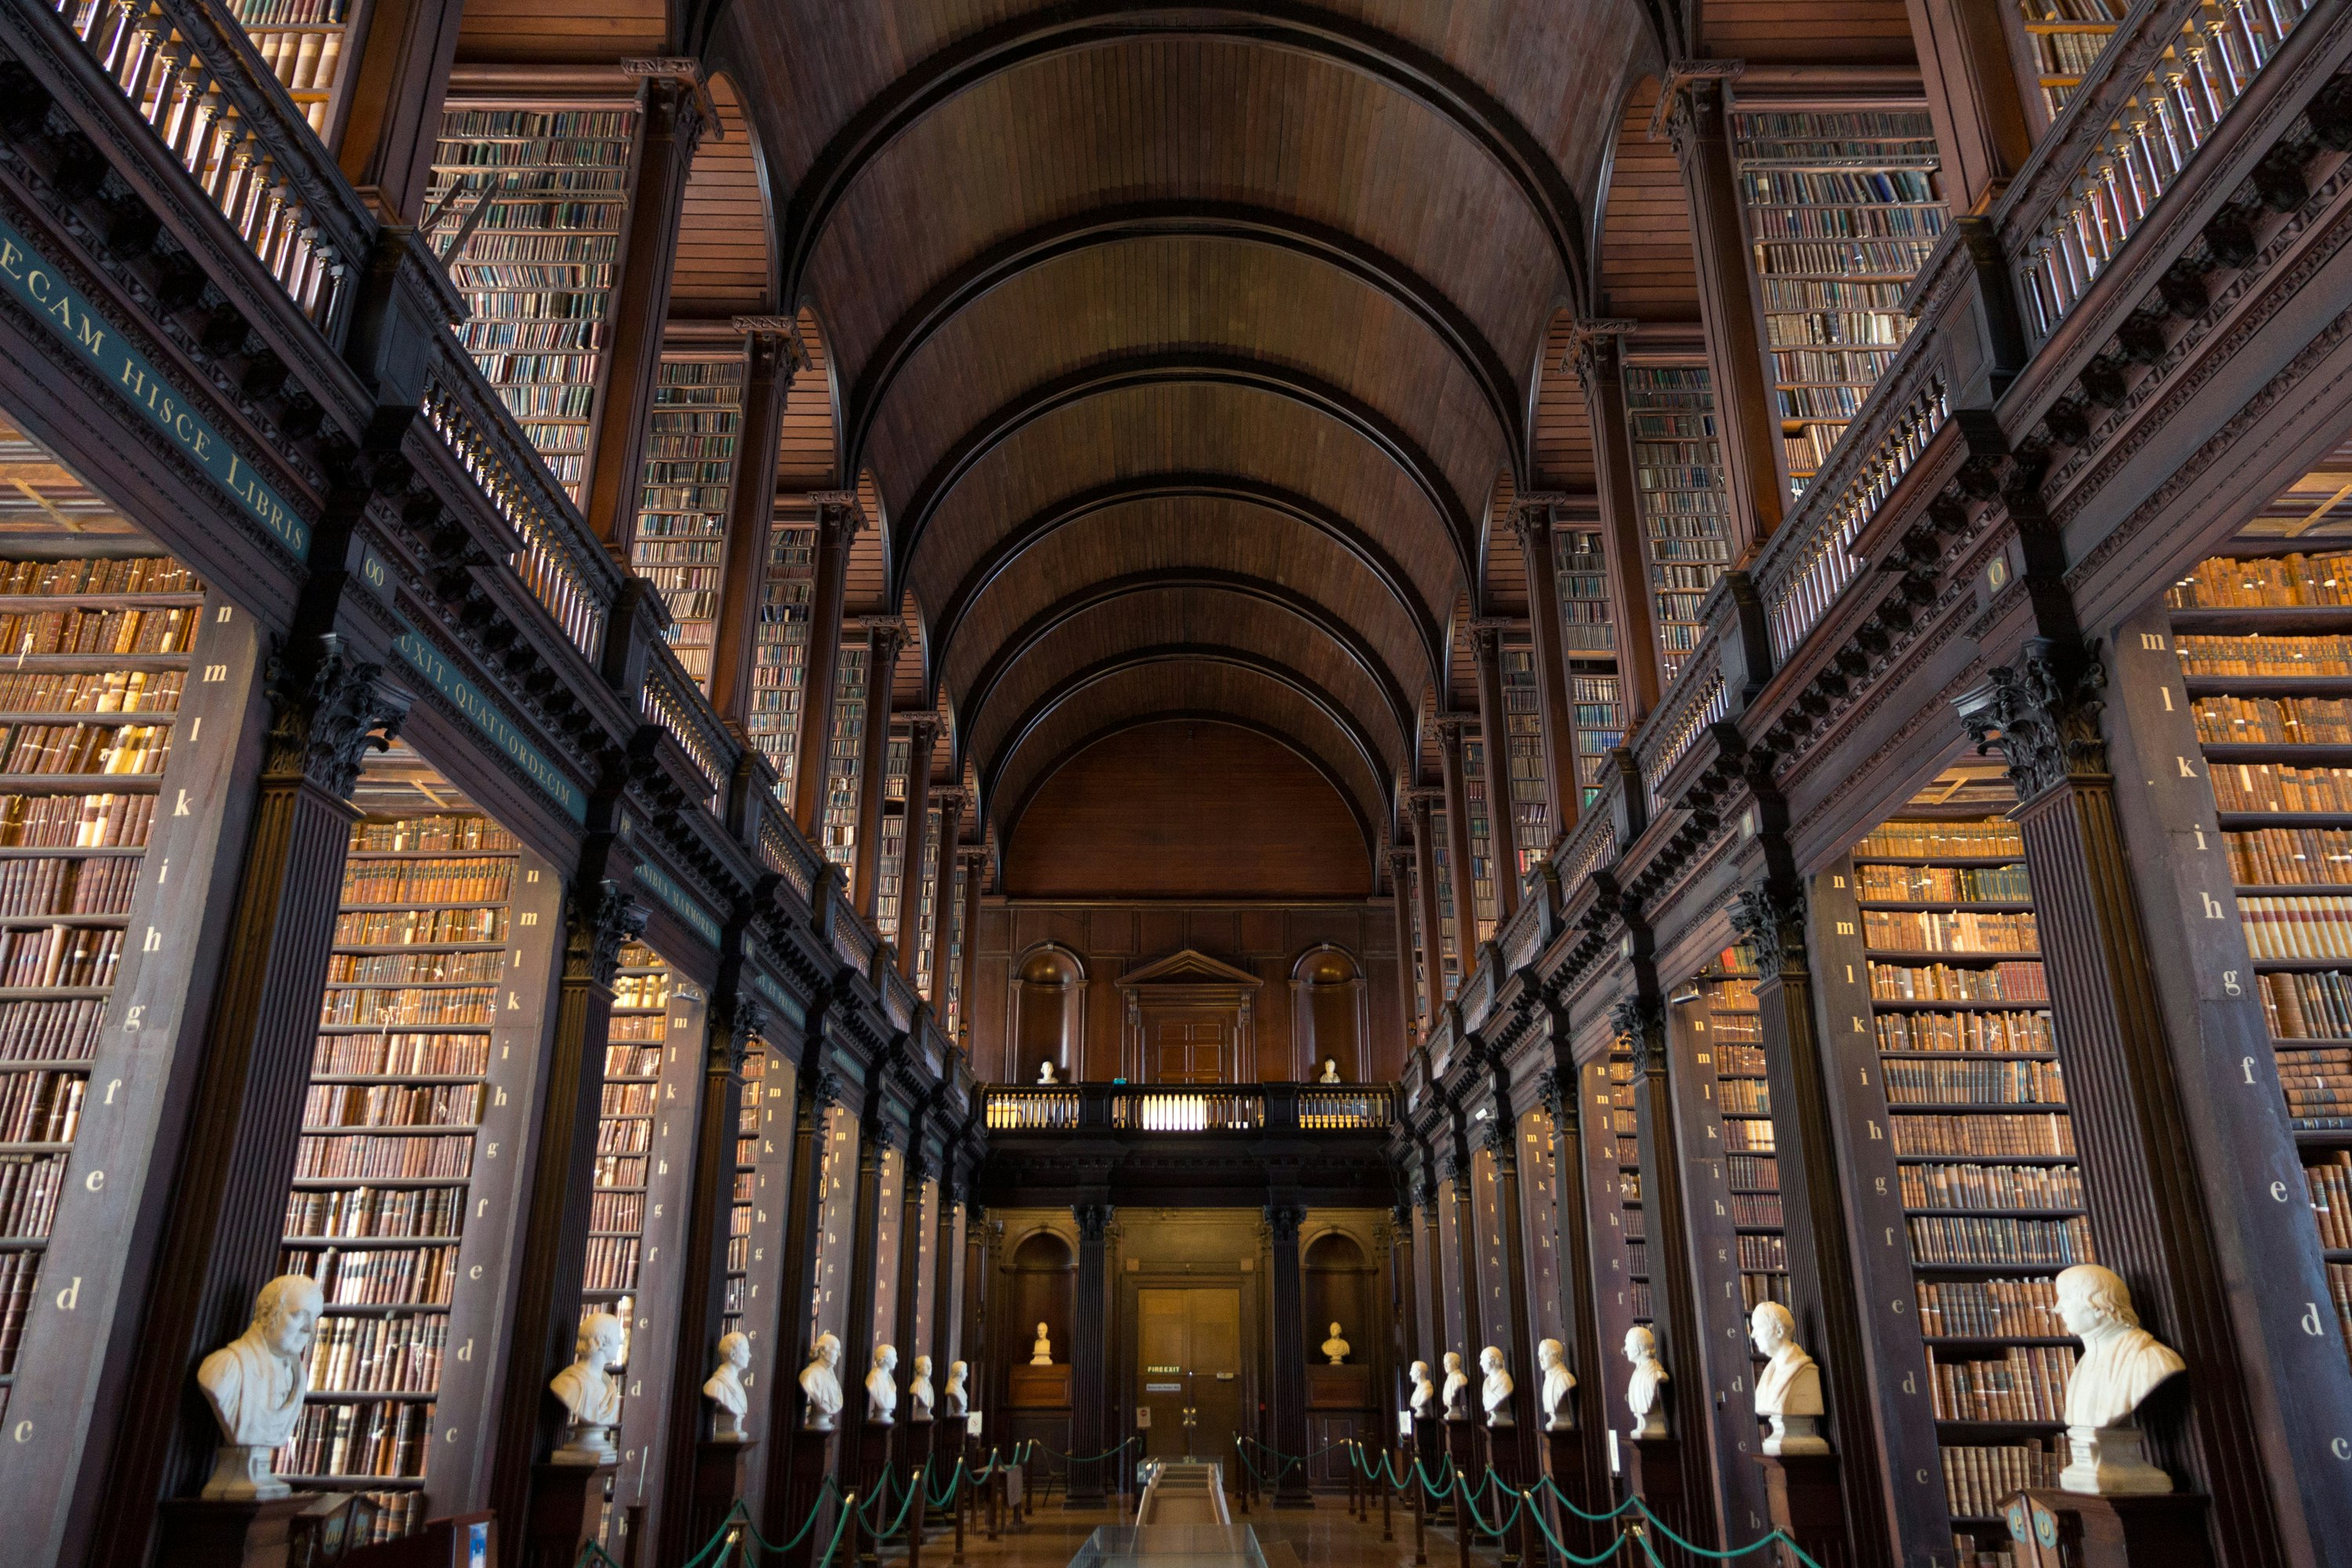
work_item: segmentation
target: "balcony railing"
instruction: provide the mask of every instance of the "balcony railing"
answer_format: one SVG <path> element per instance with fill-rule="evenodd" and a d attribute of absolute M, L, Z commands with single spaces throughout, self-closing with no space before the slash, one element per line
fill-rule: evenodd
<path fill-rule="evenodd" d="M 2032 230 L 2015 258 L 2021 299 L 2037 340 L 2052 334 L 2186 168 L 2317 0 L 2178 0 L 2154 8 L 2143 28 L 2126 28 L 2109 47 L 2138 54 L 2153 47 L 2155 58 L 2126 91 L 2099 93 L 2107 103 L 2121 100 L 2085 151 L 2077 154 L 2060 197 Z M 2067 128 L 2063 121 L 2052 138 L 2063 143 Z M 2086 94 L 2081 114 L 2097 113 Z"/>
<path fill-rule="evenodd" d="M 367 253 L 373 226 L 356 198 L 273 76 L 264 69 L 237 26 L 185 0 L 50 0 L 52 8 L 305 317 L 333 341 L 354 265 Z"/>
<path fill-rule="evenodd" d="M 992 1131 L 1085 1131 L 1166 1133 L 1386 1131 L 1393 1121 L 1396 1096 L 1393 1085 L 1371 1084 L 1339 1087 L 1298 1084 L 1132 1086 L 1121 1084 L 1085 1083 L 1052 1086 L 989 1086 L 985 1090 L 985 1125 Z"/>
<path fill-rule="evenodd" d="M 734 747 L 716 720 L 697 700 L 699 689 L 665 645 L 657 645 L 648 658 L 640 705 L 645 717 L 662 727 L 674 739 L 700 774 L 705 786 L 703 799 L 707 808 L 716 812 L 720 808 L 725 781 L 731 775 Z"/>

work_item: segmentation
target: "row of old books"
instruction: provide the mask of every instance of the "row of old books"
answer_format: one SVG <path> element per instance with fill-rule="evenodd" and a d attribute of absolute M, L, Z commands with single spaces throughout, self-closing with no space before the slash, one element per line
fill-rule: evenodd
<path fill-rule="evenodd" d="M 1948 1500 L 1954 1515 L 1988 1518 L 1998 1514 L 2006 1497 L 2027 1488 L 2053 1488 L 2066 1460 L 2062 1453 L 2035 1442 L 2011 1446 L 1954 1446 L 1942 1448 L 1941 1462 Z"/>
<path fill-rule="evenodd" d="M 1979 1421 L 1991 1420 L 2058 1422 L 2063 1418 L 2065 1385 L 2077 1354 L 2070 1346 L 2011 1346 L 2002 1358 L 1932 1362 L 1930 1367 L 1937 1419 Z"/>
<path fill-rule="evenodd" d="M 515 861 L 510 856 L 442 859 L 353 860 L 347 870 L 344 896 L 345 904 L 451 902 L 488 903 L 503 902 L 509 897 Z"/>
<path fill-rule="evenodd" d="M 2202 561 L 2165 593 L 2165 604 L 2171 608 L 2242 607 L 2352 606 L 2352 554 L 2338 552 L 2308 553 L 2292 551 L 2283 555 L 2259 558 L 2211 557 Z"/>
<path fill-rule="evenodd" d="M 127 910 L 142 868 L 137 859 L 121 857 L 90 858 L 40 857 L 0 860 L 0 916 L 121 914 Z"/>
<path fill-rule="evenodd" d="M 2004 961 L 1984 968 L 1958 967 L 1948 964 L 1908 965 L 1872 963 L 1870 970 L 1872 996 L 1880 1000 L 2017 1003 L 2048 1001 L 2046 983 L 2039 962 Z"/>
<path fill-rule="evenodd" d="M 2352 896 L 2242 896 L 2236 900 L 2250 953 L 2255 960 L 2352 958 Z"/>
<path fill-rule="evenodd" d="M 1906 1227 L 1915 1263 L 1925 1267 L 1944 1264 L 2006 1264 L 2063 1266 L 2095 1260 L 2087 1220 L 2080 1215 L 2043 1221 L 2007 1216 L 1958 1216 L 1926 1215 L 1908 1218 Z"/>
<path fill-rule="evenodd" d="M 1955 1281 L 1917 1281 L 1916 1288 L 1921 1331 L 1928 1338 L 2000 1338 L 2031 1339 L 2063 1337 L 2065 1331 L 2056 1310 L 2055 1282 L 2048 1277 Z"/>
<path fill-rule="evenodd" d="M 201 615 L 197 606 L 174 606 L 166 608 L 75 608 L 0 613 L 0 652 L 9 657 L 63 655 L 132 656 L 186 653 Z"/>
<path fill-rule="evenodd" d="M 0 932 L 0 986 L 33 988 L 107 986 L 112 984 L 126 933 L 120 928 L 98 929 L 63 925 Z"/>
<path fill-rule="evenodd" d="M 1910 1209 L 2068 1209 L 2084 1207 L 2084 1200 L 2079 1170 L 2071 1166 L 2009 1165 L 1964 1163 L 1907 1164 L 1899 1169 L 1899 1191 L 1904 1206 Z"/>
<path fill-rule="evenodd" d="M 305 1099 L 304 1125 L 312 1128 L 371 1127 L 467 1127 L 478 1121 L 484 1086 L 479 1081 L 457 1084 L 441 1083 L 355 1085 L 330 1083 L 311 1085 Z"/>
<path fill-rule="evenodd" d="M 17 713 L 171 713 L 178 709 L 186 674 L 180 670 L 114 670 L 99 672 L 17 671 L 0 674 L 0 711 Z"/>
<path fill-rule="evenodd" d="M 2291 827 L 2226 833 L 2224 837 L 2234 881 L 2241 885 L 2315 885 L 2340 884 L 2352 889 L 2352 829 L 2327 827 Z"/>
<path fill-rule="evenodd" d="M 1876 1016 L 1874 1024 L 1879 1049 L 1887 1052 L 2000 1053 L 2005 1052 L 2046 1053 L 2053 1049 L 2049 1014 L 2042 1011 L 1966 1011 L 1948 1013 L 1888 1013 Z"/>
<path fill-rule="evenodd" d="M 466 1205 L 463 1193 L 456 1187 L 377 1187 L 362 1185 L 327 1190 L 296 1190 L 289 1194 L 283 1234 L 289 1237 L 457 1238 L 461 1233 Z"/>
<path fill-rule="evenodd" d="M 1857 859 L 1874 858 L 1958 859 L 2009 858 L 2022 861 L 2023 852 L 2021 835 L 2014 825 L 2003 822 L 1934 822 L 1896 820 L 1880 824 L 1856 844 L 1853 853 Z"/>
<path fill-rule="evenodd" d="M 1970 1103 L 1988 1104 L 2063 1104 L 2066 1099 L 2058 1062 L 2005 1059 L 1982 1061 L 1895 1061 L 1883 1064 L 1882 1072 L 1890 1104 Z"/>
<path fill-rule="evenodd" d="M 1901 1114 L 1893 1118 L 1893 1140 L 1897 1155 L 1974 1155 L 2023 1157 L 2070 1157 L 2076 1153 L 2071 1122 L 2064 1113 L 2038 1114 Z"/>

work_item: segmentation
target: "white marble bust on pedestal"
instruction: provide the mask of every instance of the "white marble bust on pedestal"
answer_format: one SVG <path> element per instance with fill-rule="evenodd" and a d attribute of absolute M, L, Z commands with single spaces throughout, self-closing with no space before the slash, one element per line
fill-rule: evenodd
<path fill-rule="evenodd" d="M 1663 1387 L 1669 1376 L 1657 1355 L 1654 1337 L 1650 1329 L 1637 1325 L 1628 1331 L 1622 1352 L 1633 1369 L 1629 1380 L 1626 1400 L 1635 1422 L 1630 1435 L 1635 1439 L 1658 1438 L 1668 1435 Z"/>
<path fill-rule="evenodd" d="M 2056 1279 L 2057 1307 L 2066 1330 L 2084 1345 L 2067 1384 L 2064 1410 L 2071 1457 L 2058 1480 L 2063 1490 L 2096 1495 L 2142 1495 L 2172 1491 L 2172 1479 L 2144 1458 L 2141 1434 L 2131 1416 L 2158 1386 L 2186 1371 L 2184 1359 L 2139 1326 L 2126 1283 L 2112 1271 L 2095 1264 L 2079 1264 L 2061 1271 Z"/>
<path fill-rule="evenodd" d="M 885 1426 L 894 1425 L 898 1395 L 894 1375 L 898 1355 L 894 1346 L 884 1342 L 876 1347 L 864 1386 L 868 1399 L 867 1419 L 872 1424 Z"/>
<path fill-rule="evenodd" d="M 1460 1352 L 1449 1351 L 1443 1354 L 1444 1378 L 1441 1396 L 1444 1415 L 1447 1420 L 1467 1419 L 1468 1414 L 1465 1399 L 1469 1379 L 1464 1369 Z"/>
<path fill-rule="evenodd" d="M 1515 1390 L 1515 1383 L 1505 1367 L 1505 1358 L 1499 1347 L 1490 1346 L 1481 1350 L 1479 1365 L 1484 1376 L 1481 1390 L 1481 1404 L 1488 1427 L 1502 1427 L 1516 1425 L 1509 1404 Z"/>
<path fill-rule="evenodd" d="M 813 1346 L 812 1358 L 797 1379 L 806 1401 L 803 1423 L 804 1429 L 814 1431 L 834 1431 L 845 1398 L 836 1370 L 842 1355 L 841 1341 L 830 1331 L 820 1333 Z"/>
<path fill-rule="evenodd" d="M 740 1443 L 751 1440 L 742 1422 L 748 1408 L 748 1392 L 740 1377 L 751 1360 L 750 1339 L 740 1331 L 731 1331 L 722 1336 L 718 1344 L 719 1364 L 701 1390 L 713 1403 L 713 1441 Z"/>
<path fill-rule="evenodd" d="M 1546 1338 L 1538 1342 L 1536 1358 L 1542 1372 L 1539 1397 L 1545 1429 L 1555 1431 L 1568 1430 L 1573 1426 L 1570 1398 L 1576 1386 L 1576 1380 L 1567 1367 L 1562 1342 L 1557 1339 Z"/>
<path fill-rule="evenodd" d="M 935 1396 L 930 1376 L 933 1365 L 932 1360 L 928 1354 L 919 1354 L 914 1359 L 911 1377 L 907 1391 L 911 1420 L 929 1422 L 933 1417 Z"/>
<path fill-rule="evenodd" d="M 1429 1418 L 1436 1414 L 1433 1407 L 1437 1392 L 1431 1376 L 1431 1370 L 1426 1361 L 1417 1360 L 1411 1363 L 1409 1376 L 1412 1391 L 1409 1396 L 1409 1410 L 1415 1418 Z"/>
<path fill-rule="evenodd" d="M 1320 1075 L 1317 1082 L 1322 1085 L 1337 1085 L 1343 1082 L 1337 1068 L 1336 1058 L 1327 1058 L 1323 1062 Z"/>
<path fill-rule="evenodd" d="M 957 1360 L 950 1363 L 945 1384 L 941 1392 L 941 1411 L 947 1416 L 960 1418 L 968 1414 L 968 1398 L 967 1381 L 969 1371 L 967 1362 Z"/>
<path fill-rule="evenodd" d="M 1049 1059 L 1041 1062 L 1036 1083 L 1041 1086 L 1054 1086 L 1059 1084 L 1054 1063 Z"/>
<path fill-rule="evenodd" d="M 1036 1334 L 1029 1364 L 1035 1366 L 1047 1366 L 1053 1364 L 1051 1344 L 1047 1324 L 1041 1321 L 1036 1326 Z"/>
<path fill-rule="evenodd" d="M 562 1444 L 549 1457 L 551 1464 L 591 1468 L 617 1460 L 611 1430 L 619 1419 L 622 1394 L 620 1383 L 610 1375 L 609 1367 L 625 1360 L 626 1342 L 625 1327 L 620 1319 L 609 1313 L 593 1313 L 581 1323 L 574 1362 L 554 1376 L 550 1386 L 567 1411 Z"/>
<path fill-rule="evenodd" d="M 1770 1430 L 1762 1442 L 1762 1452 L 1768 1456 L 1827 1454 L 1830 1446 L 1818 1431 L 1824 1410 L 1818 1364 L 1794 1340 L 1794 1319 L 1786 1307 L 1768 1300 L 1758 1304 L 1750 1316 L 1750 1338 L 1758 1352 L 1769 1359 L 1757 1375 L 1754 1403 L 1757 1416 L 1769 1420 Z"/>
<path fill-rule="evenodd" d="M 317 1283 L 306 1276 L 289 1274 L 269 1280 L 257 1294 L 250 1324 L 239 1337 L 205 1357 L 195 1375 L 221 1431 L 215 1469 L 200 1494 L 206 1500 L 247 1500 L 286 1497 L 291 1489 L 270 1472 L 270 1455 L 290 1438 L 299 1419 L 308 1385 L 307 1355 L 324 1301 Z"/>
<path fill-rule="evenodd" d="M 1349 1344 L 1342 1336 L 1340 1323 L 1334 1321 L 1329 1324 L 1329 1334 L 1319 1349 L 1327 1357 L 1328 1364 L 1337 1366 L 1344 1363 L 1350 1350 Z"/>

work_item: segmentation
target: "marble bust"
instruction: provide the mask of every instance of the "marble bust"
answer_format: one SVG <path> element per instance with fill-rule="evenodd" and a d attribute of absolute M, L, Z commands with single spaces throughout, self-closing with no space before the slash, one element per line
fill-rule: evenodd
<path fill-rule="evenodd" d="M 1331 1366 L 1343 1364 L 1350 1350 L 1349 1344 L 1342 1336 L 1340 1323 L 1334 1321 L 1329 1324 L 1329 1336 L 1322 1344 L 1320 1348 Z"/>
<path fill-rule="evenodd" d="M 1469 1381 L 1459 1352 L 1449 1351 L 1443 1354 L 1444 1376 L 1441 1397 L 1444 1416 L 1448 1420 L 1467 1419 L 1468 1413 L 1463 1400 Z"/>
<path fill-rule="evenodd" d="M 2182 1357 L 2140 1327 L 2125 1281 L 2108 1268 L 2091 1263 L 2065 1268 L 2056 1279 L 2057 1309 L 2066 1331 L 2082 1341 L 2084 1347 L 2067 1383 L 2064 1410 L 2068 1429 L 2069 1462 L 2061 1472 L 2058 1485 L 2066 1491 L 2105 1495 L 2166 1494 L 2173 1489 L 2170 1477 L 2146 1459 L 2133 1414 L 2159 1385 L 2187 1370 Z"/>
<path fill-rule="evenodd" d="M 898 1353 L 894 1346 L 884 1342 L 876 1347 L 864 1386 L 868 1398 L 867 1419 L 873 1424 L 886 1426 L 894 1424 L 898 1394 L 894 1375 L 898 1362 Z"/>
<path fill-rule="evenodd" d="M 946 1416 L 961 1417 L 968 1413 L 968 1391 L 966 1386 L 969 1370 L 966 1361 L 957 1360 L 950 1363 L 945 1384 L 941 1391 L 941 1408 Z"/>
<path fill-rule="evenodd" d="M 1818 1431 L 1824 1410 L 1819 1369 L 1811 1356 L 1795 1342 L 1793 1315 L 1779 1302 L 1760 1301 L 1751 1314 L 1749 1332 L 1758 1353 L 1769 1358 L 1756 1378 L 1754 1405 L 1757 1415 L 1769 1420 L 1770 1427 L 1761 1445 L 1766 1456 L 1826 1454 L 1830 1446 Z"/>
<path fill-rule="evenodd" d="M 1318 1082 L 1324 1085 L 1336 1085 L 1343 1082 L 1337 1068 L 1335 1058 L 1325 1058 Z"/>
<path fill-rule="evenodd" d="M 1537 1346 L 1537 1359 L 1542 1373 L 1539 1397 L 1545 1429 L 1554 1431 L 1569 1430 L 1573 1425 L 1570 1397 L 1576 1385 L 1576 1380 L 1567 1367 L 1562 1342 L 1556 1339 L 1545 1338 Z"/>
<path fill-rule="evenodd" d="M 1516 1424 L 1509 1405 L 1516 1384 L 1506 1369 L 1503 1352 L 1498 1347 L 1489 1346 L 1482 1350 L 1478 1363 L 1484 1376 L 1481 1391 L 1481 1403 L 1488 1427 L 1510 1426 Z"/>
<path fill-rule="evenodd" d="M 1041 1321 L 1036 1325 L 1036 1334 L 1029 1364 L 1035 1366 L 1047 1366 L 1053 1364 L 1050 1341 L 1047 1323 Z"/>
<path fill-rule="evenodd" d="M 722 1336 L 717 1347 L 719 1363 L 701 1390 L 713 1405 L 713 1442 L 746 1442 L 750 1440 L 742 1422 L 748 1408 L 748 1393 L 740 1376 L 751 1360 L 750 1339 L 741 1331 L 731 1331 Z"/>
<path fill-rule="evenodd" d="M 803 1426 L 809 1431 L 832 1431 L 843 1405 L 843 1391 L 835 1370 L 843 1354 L 839 1339 L 830 1332 L 821 1333 L 813 1345 L 812 1358 L 797 1380 L 806 1400 Z"/>
<path fill-rule="evenodd" d="M 205 1357 L 195 1376 L 218 1425 L 221 1436 L 214 1472 L 200 1494 L 206 1500 L 266 1500 L 288 1496 L 290 1489 L 270 1472 L 270 1454 L 289 1440 L 299 1419 L 308 1384 L 308 1352 L 324 1300 L 318 1285 L 307 1276 L 289 1274 L 269 1280 L 257 1294 L 250 1324 L 239 1337 Z"/>
<path fill-rule="evenodd" d="M 1412 1390 L 1409 1397 L 1409 1408 L 1413 1417 L 1424 1419 L 1433 1417 L 1435 1413 L 1432 1407 L 1437 1391 L 1431 1378 L 1431 1370 L 1426 1361 L 1417 1360 L 1411 1363 L 1408 1376 Z"/>
<path fill-rule="evenodd" d="M 1636 1325 L 1628 1331 L 1622 1352 L 1633 1369 L 1628 1384 L 1626 1399 L 1635 1423 L 1630 1434 L 1635 1439 L 1664 1437 L 1667 1434 L 1663 1386 L 1669 1376 L 1657 1356 L 1654 1336 L 1648 1328 Z"/>
<path fill-rule="evenodd" d="M 1058 1084 L 1059 1080 L 1053 1062 L 1048 1059 L 1041 1062 L 1036 1082 L 1042 1086 L 1050 1086 Z"/>
<path fill-rule="evenodd" d="M 911 1420 L 927 1422 L 932 1418 L 935 1400 L 934 1390 L 930 1378 L 933 1363 L 929 1355 L 919 1354 L 913 1361 L 912 1374 L 907 1389 Z"/>
<path fill-rule="evenodd" d="M 574 1362 L 558 1373 L 549 1385 L 565 1407 L 567 1417 L 562 1444 L 549 1457 L 551 1464 L 589 1468 L 616 1461 L 617 1456 L 611 1433 L 620 1415 L 622 1387 L 608 1368 L 625 1358 L 625 1327 L 618 1317 L 602 1312 L 590 1315 L 581 1323 Z"/>

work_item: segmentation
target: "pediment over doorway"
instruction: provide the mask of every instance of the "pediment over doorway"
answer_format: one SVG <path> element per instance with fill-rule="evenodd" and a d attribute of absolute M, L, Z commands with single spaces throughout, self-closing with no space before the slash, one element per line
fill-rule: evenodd
<path fill-rule="evenodd" d="M 1161 985 L 1213 985 L 1259 989 L 1264 983 L 1258 976 L 1189 947 L 1122 975 L 1117 983 L 1122 989 Z"/>

